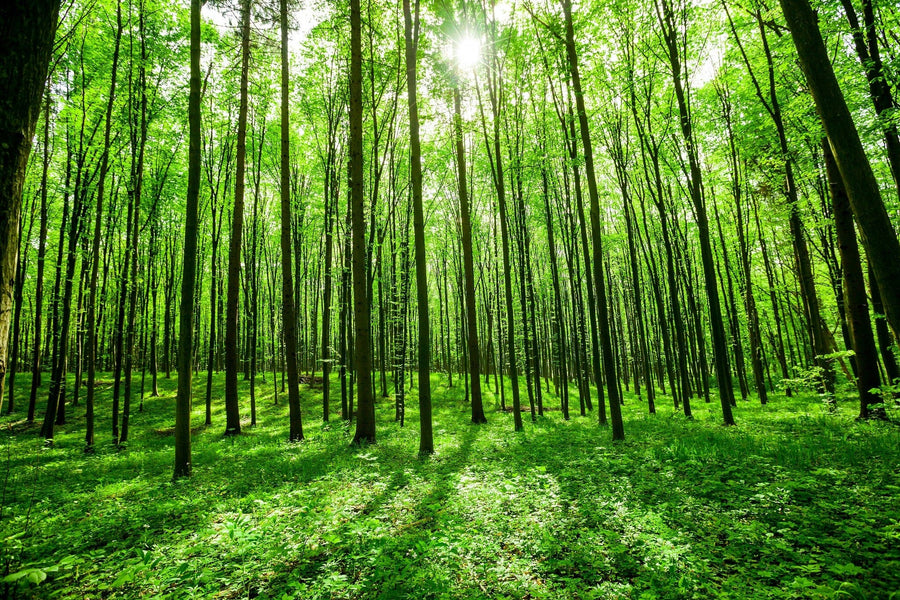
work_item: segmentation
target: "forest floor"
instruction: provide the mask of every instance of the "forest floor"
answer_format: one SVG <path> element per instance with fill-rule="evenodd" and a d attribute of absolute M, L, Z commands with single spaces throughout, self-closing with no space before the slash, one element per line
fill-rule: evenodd
<path fill-rule="evenodd" d="M 133 411 L 128 448 L 115 449 L 109 440 L 109 386 L 101 388 L 97 412 L 97 452 L 83 454 L 84 407 L 68 407 L 70 423 L 58 429 L 55 444 L 46 447 L 20 411 L 0 419 L 0 551 L 0 598 L 249 598 L 286 600 L 296 598 L 900 598 L 900 428 L 893 424 L 855 422 L 856 404 L 846 399 L 830 414 L 817 398 L 774 396 L 769 405 L 739 401 L 736 427 L 722 427 L 717 404 L 694 400 L 695 420 L 687 421 L 662 397 L 654 416 L 630 392 L 624 406 L 626 442 L 614 444 L 594 414 L 578 417 L 577 406 L 567 423 L 555 409 L 515 434 L 511 415 L 496 411 L 494 395 L 486 387 L 487 426 L 471 426 L 460 380 L 449 390 L 443 377 L 433 376 L 435 455 L 418 459 L 418 416 L 411 398 L 404 428 L 395 422 L 392 399 L 378 399 L 378 444 L 351 448 L 352 430 L 334 412 L 331 424 L 322 425 L 320 392 L 303 387 L 305 442 L 289 444 L 286 397 L 274 406 L 271 383 L 258 385 L 258 425 L 225 439 L 221 401 L 215 405 L 212 428 L 198 428 L 193 438 L 194 478 L 172 482 L 174 380 L 160 379 L 162 397 L 145 399 L 143 412 Z M 204 373 L 196 379 L 193 425 L 203 425 Z M 19 375 L 16 388 L 27 394 L 27 377 Z M 341 389 L 335 384 L 332 405 L 339 409 Z M 249 426 L 249 400 L 244 399 L 241 414 Z M 222 375 L 214 388 L 221 395 Z"/>

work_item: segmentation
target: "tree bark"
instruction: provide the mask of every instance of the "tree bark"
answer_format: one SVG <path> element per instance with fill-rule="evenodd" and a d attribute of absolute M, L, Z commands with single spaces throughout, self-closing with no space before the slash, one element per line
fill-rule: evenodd
<path fill-rule="evenodd" d="M 289 94 L 288 31 L 287 0 L 280 0 L 281 42 L 281 182 L 281 264 L 283 281 L 282 286 L 282 311 L 287 369 L 290 431 L 289 436 L 290 441 L 301 441 L 303 437 L 297 358 L 297 328 L 293 294 L 291 255 L 290 161 Z"/>
<path fill-rule="evenodd" d="M 900 329 L 900 243 L 890 221 L 875 177 L 829 59 L 818 25 L 816 15 L 807 0 L 779 0 L 798 52 L 799 60 L 833 151 L 834 157 L 842 177 L 852 210 L 860 227 L 860 233 L 874 272 L 889 323 L 896 334 Z"/>
<path fill-rule="evenodd" d="M 351 50 L 349 91 L 350 95 L 349 111 L 350 129 L 349 152 L 350 166 L 350 190 L 352 242 L 352 264 L 355 337 L 353 342 L 355 347 L 354 364 L 357 374 L 357 396 L 358 418 L 353 445 L 376 442 L 374 395 L 372 387 L 371 312 L 367 278 L 365 200 L 364 195 L 362 75 L 362 46 L 361 41 L 362 25 L 360 0 L 350 0 Z"/>
<path fill-rule="evenodd" d="M 60 0 L 35 0 L 31 2 L 8 2 L 0 5 L 0 38 L 3 42 L 0 51 L 0 398 L 3 397 L 7 361 L 15 278 L 19 246 L 19 226 L 22 209 L 22 193 L 32 141 L 41 110 L 41 97 L 44 92 L 57 24 L 60 4 Z"/>
<path fill-rule="evenodd" d="M 232 229 L 229 248 L 228 282 L 226 304 L 225 361 L 225 392 L 226 426 L 225 435 L 237 435 L 241 433 L 240 412 L 238 398 L 239 345 L 238 340 L 238 307 L 240 287 L 241 257 L 241 244 L 244 215 L 245 168 L 246 156 L 246 137 L 248 102 L 248 84 L 251 0 L 242 0 L 241 43 L 242 58 L 240 84 L 240 101 L 236 150 L 235 196 L 232 220 Z"/>
<path fill-rule="evenodd" d="M 201 170 L 201 123 L 200 100 L 201 87 L 200 72 L 200 18 L 201 0 L 191 0 L 191 21 L 189 117 L 189 162 L 181 294 L 179 341 L 177 358 L 178 380 L 175 414 L 175 455 L 174 478 L 189 477 L 192 473 L 190 427 L 192 383 L 192 372 L 195 284 L 197 254 L 198 212 Z"/>
<path fill-rule="evenodd" d="M 878 367 L 878 353 L 870 321 L 864 276 L 855 231 L 852 213 L 843 183 L 826 139 L 822 141 L 826 170 L 830 189 L 836 233 L 840 252 L 850 332 L 857 366 L 856 384 L 860 402 L 859 419 L 865 419 L 874 416 L 886 418 L 884 409 L 873 411 L 869 407 L 882 404 L 882 399 L 872 391 L 881 385 Z"/>
<path fill-rule="evenodd" d="M 419 454 L 430 454 L 434 452 L 430 377 L 431 361 L 431 339 L 429 312 L 429 296 L 426 260 L 422 182 L 421 153 L 419 135 L 419 120 L 417 96 L 417 55 L 419 28 L 419 0 L 416 0 L 414 17 L 411 10 L 410 0 L 403 0 L 404 14 L 405 55 L 407 76 L 409 121 L 410 125 L 410 176 L 412 187 L 413 219 L 418 319 L 418 393 L 420 428 Z"/>

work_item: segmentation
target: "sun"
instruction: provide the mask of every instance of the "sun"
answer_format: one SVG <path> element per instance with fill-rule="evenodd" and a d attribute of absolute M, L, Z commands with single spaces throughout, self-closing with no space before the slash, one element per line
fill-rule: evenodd
<path fill-rule="evenodd" d="M 478 64 L 481 58 L 481 39 L 466 34 L 465 36 L 456 41 L 455 54 L 456 62 L 461 69 L 466 70 L 471 70 Z"/>

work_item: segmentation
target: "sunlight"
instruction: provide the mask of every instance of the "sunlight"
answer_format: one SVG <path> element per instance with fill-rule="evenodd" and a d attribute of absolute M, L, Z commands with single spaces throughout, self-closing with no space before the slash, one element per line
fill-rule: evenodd
<path fill-rule="evenodd" d="M 471 70 L 477 65 L 481 57 L 481 40 L 470 35 L 466 35 L 456 42 L 455 55 L 456 60 L 459 67 L 464 70 Z"/>
<path fill-rule="evenodd" d="M 507 25 L 510 21 L 512 10 L 510 4 L 503 0 L 496 3 L 493 8 L 493 14 L 496 21 L 502 25 Z"/>

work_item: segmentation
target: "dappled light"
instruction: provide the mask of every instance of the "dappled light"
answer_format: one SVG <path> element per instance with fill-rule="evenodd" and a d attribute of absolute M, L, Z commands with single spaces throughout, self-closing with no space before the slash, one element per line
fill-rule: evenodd
<path fill-rule="evenodd" d="M 397 0 L 29 0 L 0 6 L 0 599 L 436 600 L 531 599 L 881 599 L 900 591 L 900 493 L 896 472 L 900 457 L 900 132 L 900 11 L 895 2 L 783 0 L 766 4 L 726 0 Z"/>

